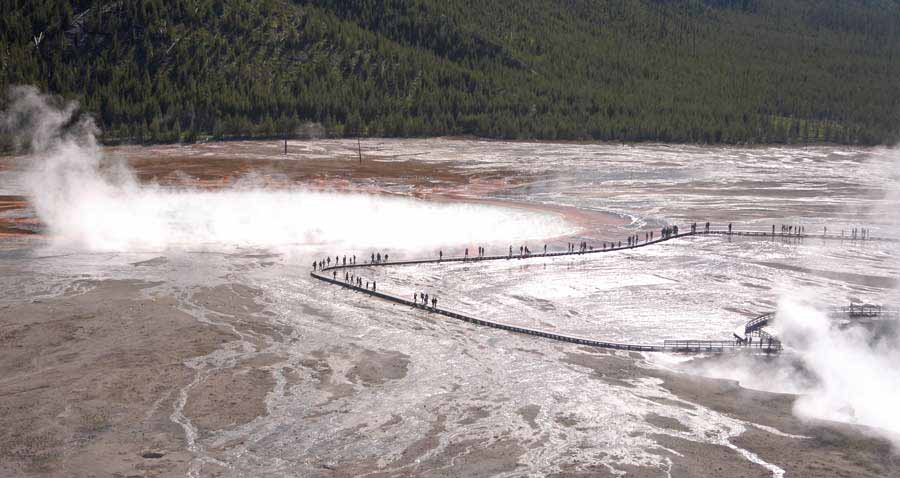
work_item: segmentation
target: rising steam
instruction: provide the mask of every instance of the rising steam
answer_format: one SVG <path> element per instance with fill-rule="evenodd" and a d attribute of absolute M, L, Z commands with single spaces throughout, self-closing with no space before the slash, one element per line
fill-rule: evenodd
<path fill-rule="evenodd" d="M 37 215 L 57 243 L 86 250 L 130 251 L 182 247 L 218 248 L 239 246 L 268 247 L 315 245 L 366 248 L 418 249 L 546 238 L 571 232 L 570 228 L 560 217 L 528 211 L 480 205 L 453 205 L 401 198 L 358 194 L 323 193 L 295 189 L 269 190 L 244 186 L 224 191 L 175 190 L 139 183 L 126 164 L 105 159 L 95 138 L 96 128 L 90 117 L 79 113 L 77 105 L 41 94 L 33 87 L 13 87 L 9 93 L 9 108 L 0 118 L 4 130 L 13 135 L 17 147 L 28 156 L 29 165 L 23 182 Z"/>
<path fill-rule="evenodd" d="M 895 446 L 900 447 L 900 384 L 900 343 L 897 339 L 896 330 L 858 326 L 843 326 L 810 304 L 799 300 L 795 297 L 783 300 L 779 304 L 776 322 L 778 335 L 801 357 L 806 368 L 814 375 L 816 380 L 795 402 L 794 412 L 803 419 L 822 419 L 863 425 L 884 431 L 884 435 L 893 442 Z"/>

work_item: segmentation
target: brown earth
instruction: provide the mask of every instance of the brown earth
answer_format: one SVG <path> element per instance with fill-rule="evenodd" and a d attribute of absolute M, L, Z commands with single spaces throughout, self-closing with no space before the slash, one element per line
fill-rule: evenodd
<path fill-rule="evenodd" d="M 184 430 L 170 419 L 181 389 L 191 383 L 196 373 L 185 365 L 185 360 L 210 353 L 224 343 L 237 339 L 227 328 L 203 324 L 178 309 L 172 297 L 147 298 L 141 291 L 154 285 L 140 282 L 103 281 L 86 284 L 92 289 L 82 295 L 72 295 L 0 306 L 0 440 L 0 476 L 185 476 L 192 454 L 186 450 Z M 191 390 L 185 413 L 202 431 L 236 426 L 265 413 L 264 397 L 272 387 L 272 379 L 259 363 L 248 363 L 211 374 L 207 380 Z M 219 288 L 216 293 L 221 301 L 247 300 Z"/>

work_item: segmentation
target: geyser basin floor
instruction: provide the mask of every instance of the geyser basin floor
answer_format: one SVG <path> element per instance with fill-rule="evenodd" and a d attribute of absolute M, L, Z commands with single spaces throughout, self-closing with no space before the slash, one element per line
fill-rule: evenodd
<path fill-rule="evenodd" d="M 0 475 L 140 474 L 223 476 L 494 475 L 606 476 L 623 471 L 639 476 L 773 476 L 782 468 L 790 476 L 890 476 L 900 474 L 888 444 L 837 424 L 803 424 L 791 414 L 793 396 L 744 391 L 730 382 L 690 378 L 645 362 L 642 357 L 603 353 L 468 327 L 340 292 L 306 277 L 310 263 L 324 254 L 372 253 L 366 233 L 385 234 L 375 225 L 310 245 L 265 243 L 241 247 L 217 241 L 185 251 L 177 246 L 151 253 L 51 253 L 37 246 L 42 237 L 0 255 L 0 351 L 2 416 Z M 448 198 L 456 196 L 613 213 L 633 220 L 584 238 L 594 241 L 619 238 L 671 219 L 774 223 L 828 224 L 834 230 L 882 217 L 895 203 L 877 200 L 888 183 L 890 163 L 882 150 L 575 145 L 419 140 L 364 144 L 368 173 L 354 169 L 355 141 L 292 142 L 293 160 L 308 172 L 292 176 L 274 143 L 229 143 L 127 150 L 153 159 L 161 187 L 150 191 L 176 195 L 199 184 L 227 195 L 263 184 L 280 188 L 341 189 Z M 554 304 L 593 300 L 587 286 L 602 294 L 633 294 L 627 314 L 642 323 L 659 316 L 660 307 L 700 312 L 700 291 L 682 271 L 692 267 L 714 291 L 720 283 L 741 304 L 735 314 L 775 305 L 778 290 L 794 281 L 813 284 L 836 301 L 858 298 L 877 303 L 892 292 L 877 278 L 895 276 L 894 251 L 871 245 L 753 244 L 737 242 L 692 243 L 652 260 L 642 252 L 626 262 L 572 266 L 576 278 L 554 271 L 554 287 L 538 288 L 536 270 L 480 270 L 477 284 L 449 276 L 446 296 L 475 302 L 505 289 Z M 240 158 L 240 172 L 257 171 L 257 179 L 195 174 L 206 156 Z M 709 317 L 724 327 L 732 315 L 714 297 Z M 279 220 L 283 202 L 267 202 L 271 207 L 248 220 Z M 427 270 L 412 270 L 410 288 L 437 282 Z M 4 174 L 0 185 L 6 194 L 21 194 L 16 181 Z M 656 279 L 655 263 L 684 289 Z M 487 247 L 503 249 L 518 238 L 502 237 Z M 641 308 L 642 289 L 651 289 L 652 305 Z M 436 251 L 391 251 L 392 258 Z M 432 227 L 425 218 L 409 223 L 410 227 Z M 221 209 L 249 207 L 234 199 Z M 609 281 L 608 274 L 623 274 L 631 280 Z M 180 218 L 206 216 L 187 209 Z M 514 314 L 487 306 L 486 313 Z M 521 319 L 537 318 L 527 307 Z M 184 157 L 167 166 L 172 154 Z"/>
<path fill-rule="evenodd" d="M 712 468 L 731 476 L 768 476 L 782 468 L 791 476 L 807 476 L 823 469 L 855 476 L 889 476 L 900 471 L 889 461 L 889 446 L 846 429 L 805 425 L 789 414 L 794 397 L 746 391 L 730 383 L 698 379 L 648 366 L 639 355 L 611 354 L 492 331 L 472 330 L 404 308 L 352 297 L 307 278 L 306 268 L 285 257 L 252 251 L 242 254 L 96 254 L 25 260 L 21 257 L 0 259 L 0 277 L 16 277 L 16 286 L 4 284 L 0 312 L 16 320 L 4 323 L 3 369 L 9 371 L 0 384 L 6 412 L 2 419 L 3 475 L 42 474 L 134 473 L 135 469 L 182 477 L 193 467 L 198 475 L 353 476 L 375 471 L 387 475 L 516 475 L 528 472 L 603 475 L 615 469 L 641 475 L 701 476 Z"/>

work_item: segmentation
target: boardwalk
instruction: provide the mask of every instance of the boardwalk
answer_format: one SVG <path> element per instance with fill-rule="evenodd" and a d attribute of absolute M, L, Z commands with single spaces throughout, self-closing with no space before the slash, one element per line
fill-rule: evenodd
<path fill-rule="evenodd" d="M 473 257 L 459 257 L 395 261 L 370 262 L 351 264 L 327 266 L 319 270 L 311 272 L 313 278 L 374 297 L 474 324 L 563 342 L 608 349 L 649 352 L 708 353 L 719 353 L 738 350 L 756 350 L 768 353 L 776 353 L 782 351 L 781 343 L 773 338 L 752 342 L 736 338 L 732 340 L 715 341 L 693 340 L 668 340 L 661 344 L 635 344 L 614 342 L 547 331 L 478 318 L 443 308 L 431 307 L 387 293 L 358 286 L 337 276 L 336 272 L 362 267 L 381 267 L 423 264 L 437 264 L 459 262 L 473 262 L 507 260 L 524 260 L 551 257 L 574 256 L 616 252 L 659 244 L 671 240 L 696 235 L 728 235 L 729 233 L 721 231 L 673 234 L 666 237 L 619 247 L 570 252 L 552 252 L 526 255 L 522 254 Z M 751 333 L 762 327 L 759 316 L 748 323 L 745 328 L 749 328 L 756 321 Z M 764 235 L 752 232 L 733 232 L 729 235 L 743 235 L 751 236 Z M 772 237 L 782 237 L 777 234 Z"/>

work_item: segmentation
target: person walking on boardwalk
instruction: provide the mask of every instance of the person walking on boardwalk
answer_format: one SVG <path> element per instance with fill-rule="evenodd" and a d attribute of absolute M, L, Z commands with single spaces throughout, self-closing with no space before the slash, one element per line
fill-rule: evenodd
<path fill-rule="evenodd" d="M 328 266 L 330 266 L 331 260 L 330 261 L 330 257 L 331 256 L 327 257 L 326 262 Z"/>
<path fill-rule="evenodd" d="M 372 283 L 372 290 L 375 291 L 376 291 L 377 282 L 373 280 Z"/>
<path fill-rule="evenodd" d="M 336 280 L 336 277 L 337 271 L 334 271 L 333 274 L 333 279 Z"/>
<path fill-rule="evenodd" d="M 729 223 L 728 226 L 728 234 L 731 235 L 732 233 L 732 223 Z"/>
<path fill-rule="evenodd" d="M 543 248 L 543 252 L 545 256 L 547 253 L 547 244 L 544 244 Z"/>
<path fill-rule="evenodd" d="M 465 248 L 464 257 L 464 259 L 467 259 L 468 257 L 468 248 Z"/>
<path fill-rule="evenodd" d="M 384 256 L 384 262 L 388 262 L 389 258 L 389 255 L 386 253 Z"/>
<path fill-rule="evenodd" d="M 378 263 L 381 263 L 382 261 L 381 255 L 380 252 L 376 254 L 376 258 Z"/>
<path fill-rule="evenodd" d="M 317 266 L 317 262 L 315 261 L 313 261 L 313 270 L 316 271 Z"/>
<path fill-rule="evenodd" d="M 432 309 L 436 309 L 437 298 L 435 297 L 434 297 L 430 300 L 432 300 Z"/>
<path fill-rule="evenodd" d="M 442 250 L 439 250 L 439 262 L 442 261 Z"/>

